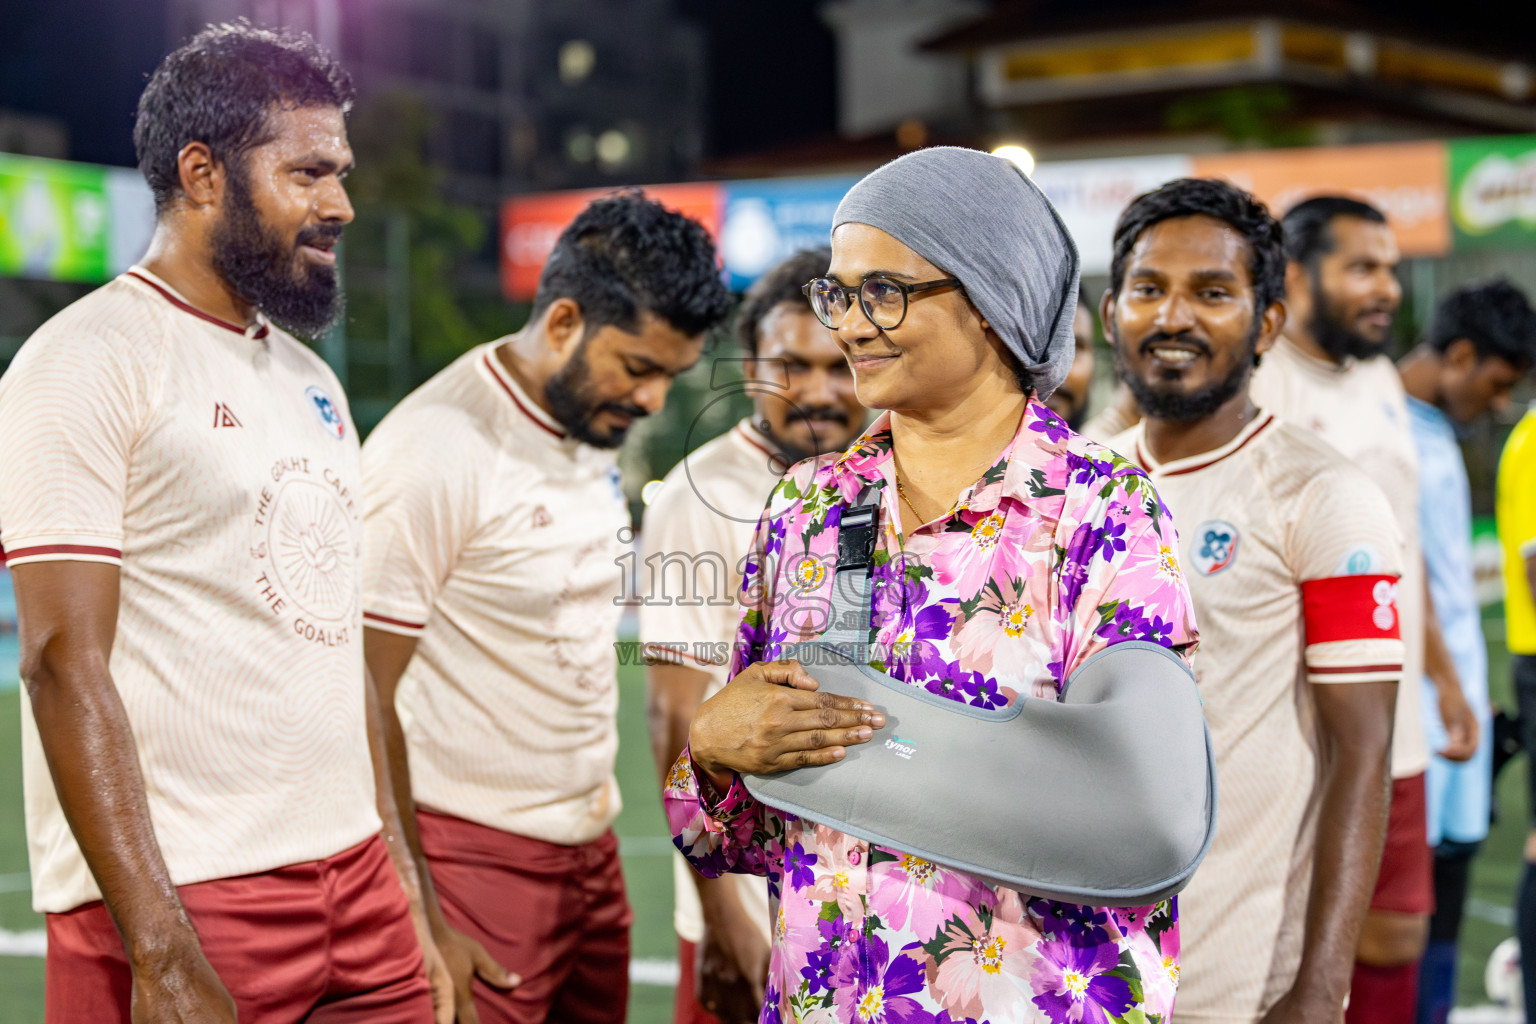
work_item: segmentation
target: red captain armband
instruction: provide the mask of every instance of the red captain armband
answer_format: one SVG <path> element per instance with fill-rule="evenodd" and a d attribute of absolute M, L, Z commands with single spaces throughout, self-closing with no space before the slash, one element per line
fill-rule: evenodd
<path fill-rule="evenodd" d="M 1351 575 L 1304 581 L 1301 585 L 1306 644 L 1340 641 L 1375 639 L 1399 639 L 1401 635 L 1396 598 L 1399 578 L 1387 575 Z"/>

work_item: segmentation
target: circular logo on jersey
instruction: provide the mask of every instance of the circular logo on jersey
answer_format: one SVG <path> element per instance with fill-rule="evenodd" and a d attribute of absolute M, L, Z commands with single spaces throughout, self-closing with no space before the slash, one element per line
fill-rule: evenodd
<path fill-rule="evenodd" d="M 1224 520 L 1210 520 L 1201 523 L 1195 528 L 1192 561 L 1197 572 L 1204 576 L 1212 576 L 1228 568 L 1235 559 L 1239 544 L 1239 533 L 1235 526 Z"/>
<path fill-rule="evenodd" d="M 1338 576 L 1380 574 L 1383 561 L 1380 551 L 1372 544 L 1363 542 L 1353 545 L 1342 554 L 1335 566 L 1334 574 Z"/>
<path fill-rule="evenodd" d="M 285 479 L 275 495 L 268 533 L 268 549 L 273 574 L 288 597 L 314 619 L 336 622 L 347 619 L 352 613 L 357 587 L 354 571 L 355 560 L 346 510 L 333 490 L 316 481 L 296 476 Z"/>
<path fill-rule="evenodd" d="M 336 406 L 326 392 L 317 386 L 309 386 L 306 391 L 306 399 L 324 428 L 336 439 L 341 440 L 345 433 L 345 422 Z"/>

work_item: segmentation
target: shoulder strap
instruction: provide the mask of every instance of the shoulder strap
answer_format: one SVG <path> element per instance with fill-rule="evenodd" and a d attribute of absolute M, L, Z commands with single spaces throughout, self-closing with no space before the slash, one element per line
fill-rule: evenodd
<path fill-rule="evenodd" d="M 838 559 L 832 584 L 827 629 L 820 640 L 836 648 L 856 664 L 868 661 L 868 640 L 870 616 L 871 574 L 875 549 L 878 541 L 881 486 L 872 484 L 859 495 L 860 504 L 844 507 L 838 526 Z"/>

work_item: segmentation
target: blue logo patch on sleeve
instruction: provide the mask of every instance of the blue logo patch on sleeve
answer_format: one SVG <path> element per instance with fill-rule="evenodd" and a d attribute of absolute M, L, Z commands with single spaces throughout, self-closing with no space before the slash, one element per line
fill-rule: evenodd
<path fill-rule="evenodd" d="M 306 391 L 306 399 L 322 425 L 337 441 L 345 437 L 345 421 L 327 393 L 317 386 L 309 386 Z"/>
<path fill-rule="evenodd" d="M 1202 576 L 1212 576 L 1228 568 L 1235 559 L 1239 544 L 1239 532 L 1232 523 L 1222 520 L 1208 520 L 1195 527 L 1191 561 Z"/>

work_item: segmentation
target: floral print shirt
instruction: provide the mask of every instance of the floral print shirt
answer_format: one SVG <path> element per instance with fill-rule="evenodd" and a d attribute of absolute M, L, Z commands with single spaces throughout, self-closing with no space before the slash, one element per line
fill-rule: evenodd
<path fill-rule="evenodd" d="M 982 708 L 1002 707 L 1020 694 L 1053 697 L 1078 665 L 1111 643 L 1149 639 L 1191 655 L 1197 634 L 1171 520 L 1145 475 L 1122 457 L 1072 432 L 1045 405 L 1029 402 L 1013 441 L 948 514 L 904 537 L 900 531 L 888 416 L 880 418 L 846 454 L 796 465 L 777 486 L 759 525 L 743 585 L 744 615 L 731 674 L 823 632 L 837 554 L 837 524 L 843 510 L 883 481 L 870 622 L 871 665 L 911 684 Z M 737 779 L 723 796 L 701 782 L 685 749 L 671 773 L 663 797 L 676 844 L 698 871 L 711 878 L 730 871 L 767 875 L 776 904 L 771 965 L 760 1023 L 875 1024 L 1162 1021 L 1171 1013 L 1179 971 L 1176 899 L 1140 908 L 1095 908 L 1033 898 L 760 805 Z"/>

